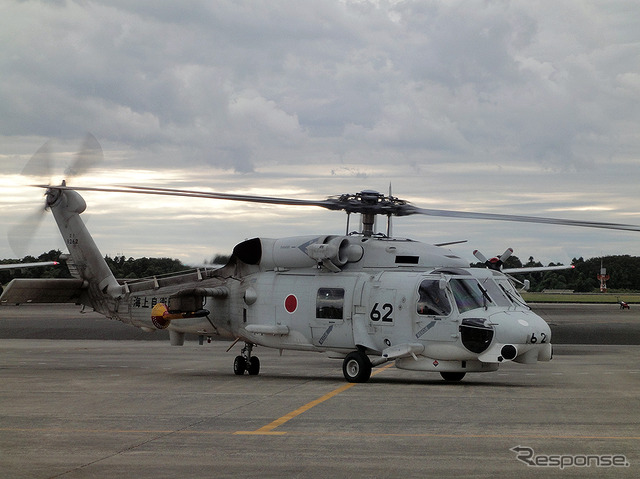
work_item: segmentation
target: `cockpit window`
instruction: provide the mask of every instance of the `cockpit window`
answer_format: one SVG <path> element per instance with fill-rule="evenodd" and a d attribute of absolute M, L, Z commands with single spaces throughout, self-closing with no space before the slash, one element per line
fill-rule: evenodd
<path fill-rule="evenodd" d="M 511 301 L 508 298 L 504 291 L 496 283 L 493 279 L 488 278 L 485 280 L 481 281 L 481 284 L 488 293 L 493 302 L 498 306 L 508 307 L 512 305 Z"/>
<path fill-rule="evenodd" d="M 418 314 L 425 315 L 448 316 L 451 312 L 451 304 L 448 298 L 447 298 L 445 290 L 441 289 L 439 280 L 435 279 L 426 279 L 419 285 L 419 296 L 417 308 Z"/>
<path fill-rule="evenodd" d="M 509 280 L 505 278 L 506 279 L 497 279 L 496 281 L 501 290 L 511 300 L 515 303 L 525 304 L 521 296 L 517 290 Z"/>
<path fill-rule="evenodd" d="M 461 313 L 475 309 L 482 308 L 491 301 L 486 297 L 477 280 L 473 279 L 454 279 L 449 282 L 459 311 Z"/>

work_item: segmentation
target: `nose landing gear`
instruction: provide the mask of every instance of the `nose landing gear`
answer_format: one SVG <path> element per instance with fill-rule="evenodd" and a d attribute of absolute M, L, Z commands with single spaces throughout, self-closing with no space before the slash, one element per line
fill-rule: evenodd
<path fill-rule="evenodd" d="M 255 344 L 249 343 L 245 343 L 245 345 L 241 352 L 241 355 L 236 356 L 234 360 L 233 368 L 235 375 L 243 375 L 245 371 L 250 375 L 258 375 L 260 370 L 260 361 L 258 357 L 252 355 L 252 350 Z"/>

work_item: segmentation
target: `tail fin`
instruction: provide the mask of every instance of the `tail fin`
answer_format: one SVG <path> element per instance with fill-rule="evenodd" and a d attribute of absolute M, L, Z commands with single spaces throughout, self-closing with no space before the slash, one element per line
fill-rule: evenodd
<path fill-rule="evenodd" d="M 47 205 L 51 210 L 71 256 L 79 277 L 86 281 L 91 290 L 94 286 L 101 292 L 113 298 L 121 297 L 125 292 L 123 287 L 119 284 L 109 268 L 80 216 L 86 208 L 86 203 L 79 193 L 73 190 L 50 187 L 46 192 Z"/>

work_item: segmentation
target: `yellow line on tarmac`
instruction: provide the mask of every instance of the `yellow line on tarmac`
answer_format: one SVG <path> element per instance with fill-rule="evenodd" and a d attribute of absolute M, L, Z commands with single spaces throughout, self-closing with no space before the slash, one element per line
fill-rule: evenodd
<path fill-rule="evenodd" d="M 283 435 L 287 432 L 275 431 L 273 430 L 277 428 L 292 419 L 302 414 L 310 409 L 327 400 L 332 398 L 356 385 L 358 383 L 348 383 L 312 401 L 260 428 L 254 431 L 238 431 L 233 434 L 240 435 Z M 390 363 L 385 366 L 375 370 L 372 373 L 373 376 L 392 366 L 395 363 Z"/>

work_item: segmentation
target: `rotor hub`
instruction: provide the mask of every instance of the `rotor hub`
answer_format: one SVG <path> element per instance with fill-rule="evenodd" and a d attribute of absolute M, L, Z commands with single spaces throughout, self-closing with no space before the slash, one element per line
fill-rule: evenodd
<path fill-rule="evenodd" d="M 352 213 L 357 213 L 361 214 L 362 229 L 362 234 L 367 237 L 374 235 L 375 221 L 377 215 L 384 215 L 389 218 L 392 216 L 400 216 L 408 214 L 408 210 L 412 208 L 406 201 L 392 196 L 386 196 L 374 190 L 364 190 L 354 194 L 345 194 L 335 197 L 328 198 L 327 203 L 331 204 L 330 209 L 343 210 L 349 215 Z"/>
<path fill-rule="evenodd" d="M 349 213 L 357 213 L 377 215 L 381 214 L 389 216 L 396 215 L 403 215 L 404 211 L 408 204 L 406 201 L 393 196 L 386 196 L 374 190 L 365 190 L 354 194 L 345 194 L 335 197 L 329 198 L 335 205 L 337 209 L 341 209 Z"/>

